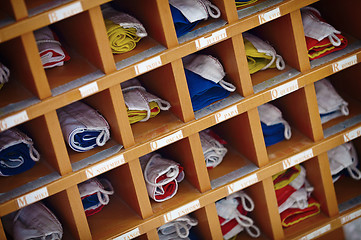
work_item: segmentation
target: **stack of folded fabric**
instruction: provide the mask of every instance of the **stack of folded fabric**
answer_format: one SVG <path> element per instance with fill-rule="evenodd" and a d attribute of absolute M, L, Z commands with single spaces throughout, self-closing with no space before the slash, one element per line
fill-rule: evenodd
<path fill-rule="evenodd" d="M 321 16 L 320 12 L 316 9 L 312 7 L 306 7 L 301 9 L 302 20 L 303 24 L 306 41 L 308 52 L 309 59 L 312 60 L 319 58 L 336 51 L 344 49 L 348 43 L 347 39 L 337 30 L 332 26 L 325 21 Z"/>
<path fill-rule="evenodd" d="M 258 1 L 259 0 L 235 0 L 236 7 L 240 7 L 244 6 L 249 5 Z"/>
<path fill-rule="evenodd" d="M 109 126 L 107 122 L 103 116 L 99 114 L 99 112 L 88 105 L 80 101 L 78 101 L 57 110 L 58 116 L 63 134 L 64 138 L 72 150 L 79 152 L 84 152 L 92 149 L 98 146 L 103 146 L 110 138 Z"/>
<path fill-rule="evenodd" d="M 356 180 L 361 180 L 361 172 L 358 168 L 358 162 L 359 164 L 357 153 L 355 148 L 352 142 L 347 142 L 332 149 L 327 152 L 329 160 L 332 177 L 334 182 L 338 180 L 343 174 L 347 174 Z"/>
<path fill-rule="evenodd" d="M 231 92 L 235 91 L 235 86 L 229 83 L 224 80 L 225 74 L 223 67 L 219 61 L 215 58 L 209 55 L 197 54 L 193 54 L 183 58 L 183 62 L 190 95 L 192 103 L 193 109 L 195 111 L 199 110 L 217 101 L 225 98 L 229 96 Z"/>
<path fill-rule="evenodd" d="M 147 188 L 148 194 L 154 201 L 158 202 L 162 202 L 167 200 L 173 197 L 177 193 L 178 187 L 178 183 L 184 179 L 185 174 L 183 168 L 180 164 L 169 159 L 163 158 L 160 154 L 152 152 L 139 158 Z"/>
<path fill-rule="evenodd" d="M 273 105 L 269 103 L 266 103 L 258 107 L 259 117 L 260 117 L 261 125 L 266 146 L 270 146 L 286 139 L 291 139 L 291 128 L 287 121 L 283 120 L 282 113 L 278 108 Z"/>
<path fill-rule="evenodd" d="M 222 161 L 227 152 L 227 147 L 226 149 L 223 145 L 227 142 L 222 139 L 213 131 L 209 129 L 207 129 L 200 132 L 199 133 L 200 138 L 204 157 L 205 159 L 207 169 L 208 168 L 213 168 L 219 165 Z"/>
<path fill-rule="evenodd" d="M 110 199 L 109 196 L 115 193 L 111 184 L 107 179 L 103 178 L 93 178 L 79 184 L 78 187 L 83 206 L 86 216 L 90 216 L 102 210 L 104 206 L 108 204 Z"/>
<path fill-rule="evenodd" d="M 127 108 L 128 118 L 131 124 L 138 122 L 142 122 L 146 121 L 150 118 L 154 117 L 162 110 L 167 110 L 171 107 L 170 103 L 148 92 L 141 84 L 138 79 L 134 78 L 122 83 L 121 82 L 121 86 L 124 98 L 125 103 Z"/>
<path fill-rule="evenodd" d="M 0 133 L 0 176 L 11 176 L 22 173 L 31 168 L 35 165 L 35 162 L 39 161 L 40 157 L 38 151 L 34 148 L 32 139 L 30 139 L 27 135 L 15 128 L 11 128 Z"/>
<path fill-rule="evenodd" d="M 219 18 L 221 14 L 219 9 L 215 5 L 211 4 L 208 0 L 169 0 L 170 7 L 173 20 L 177 36 L 177 37 L 181 37 L 195 28 L 199 22 L 208 19 L 208 17 Z"/>
<path fill-rule="evenodd" d="M 63 229 L 61 224 L 54 214 L 41 202 L 37 202 L 20 209 L 17 211 L 7 215 L 2 218 L 3 222 L 4 228 L 9 235 L 15 240 L 24 240 L 45 239 L 58 240 L 62 239 L 63 233 Z"/>
<path fill-rule="evenodd" d="M 251 74 L 255 73 L 261 70 L 265 70 L 269 68 L 276 68 L 279 70 L 283 70 L 285 67 L 285 63 L 282 57 L 278 54 L 277 54 L 275 49 L 269 44 L 258 37 L 247 32 L 244 32 L 243 36 L 248 64 L 249 70 Z"/>
<path fill-rule="evenodd" d="M 288 227 L 316 215 L 320 213 L 320 205 L 311 195 L 313 188 L 306 179 L 306 170 L 300 165 L 296 165 L 277 174 L 272 177 L 276 194 L 279 211 L 283 227 Z"/>
<path fill-rule="evenodd" d="M 147 36 L 147 32 L 141 22 L 140 22 L 134 17 L 126 13 L 119 11 L 114 8 L 109 4 L 102 5 L 102 10 L 103 16 L 105 23 L 110 44 L 113 54 L 118 54 L 128 52 L 134 49 L 139 41 L 143 38 Z"/>
<path fill-rule="evenodd" d="M 43 66 L 45 69 L 54 67 L 59 66 L 63 66 L 66 61 L 70 60 L 70 57 L 65 49 L 61 44 L 56 34 L 47 26 L 42 28 L 35 31 L 34 34 Z"/>
<path fill-rule="evenodd" d="M 197 225 L 198 221 L 188 215 L 186 215 L 176 219 L 171 222 L 165 224 L 158 228 L 158 235 L 160 240 L 187 240 L 191 239 L 190 236 L 190 231 L 192 227 Z"/>
<path fill-rule="evenodd" d="M 259 228 L 255 225 L 253 219 L 246 215 L 254 209 L 254 203 L 252 199 L 243 191 L 239 191 L 232 194 L 216 202 L 216 207 L 219 219 L 221 225 L 221 229 L 224 239 L 226 240 L 230 239 L 234 237 L 244 230 L 252 237 L 256 238 L 260 236 L 260 232 Z"/>
<path fill-rule="evenodd" d="M 8 82 L 10 74 L 10 70 L 4 65 L 0 62 L 0 90 L 3 87 L 4 83 Z"/>
<path fill-rule="evenodd" d="M 328 79 L 322 79 L 314 83 L 315 88 L 319 111 L 322 123 L 325 123 L 331 120 L 341 116 L 347 116 L 349 113 L 348 107 L 348 103 L 339 95 L 333 86 Z"/>

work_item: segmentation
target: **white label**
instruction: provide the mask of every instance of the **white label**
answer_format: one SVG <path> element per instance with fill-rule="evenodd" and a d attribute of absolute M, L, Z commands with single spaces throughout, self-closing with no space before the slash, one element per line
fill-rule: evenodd
<path fill-rule="evenodd" d="M 302 240 L 310 240 L 315 238 L 329 231 L 330 229 L 331 231 L 331 225 L 329 224 L 325 226 L 305 236 L 299 239 Z"/>
<path fill-rule="evenodd" d="M 199 201 L 200 200 L 196 200 L 183 206 L 168 213 L 164 215 L 164 219 L 165 223 L 166 223 L 178 218 L 179 217 L 186 215 L 200 208 L 201 207 Z"/>
<path fill-rule="evenodd" d="M 355 55 L 352 56 L 347 58 L 339 61 L 335 63 L 332 64 L 332 66 L 333 72 L 337 72 L 341 70 L 351 66 L 357 64 L 357 56 Z"/>
<path fill-rule="evenodd" d="M 352 140 L 360 136 L 361 136 L 361 127 L 360 127 L 356 129 L 344 134 L 344 141 L 347 142 Z"/>
<path fill-rule="evenodd" d="M 129 240 L 134 238 L 141 235 L 140 234 L 139 228 L 136 228 L 129 232 L 113 239 L 114 240 Z"/>
<path fill-rule="evenodd" d="M 177 141 L 183 138 L 183 135 L 182 130 L 179 130 L 179 131 L 175 133 L 161 139 L 150 143 L 151 150 L 153 151 L 165 146 L 172 143 Z"/>
<path fill-rule="evenodd" d="M 313 157 L 313 152 L 312 148 L 305 151 L 295 155 L 283 161 L 283 166 L 284 170 L 296 165 L 304 161 Z"/>
<path fill-rule="evenodd" d="M 350 215 L 344 216 L 346 217 L 341 218 L 341 224 L 345 224 L 345 223 L 355 219 L 359 217 L 360 215 L 361 217 L 361 210 L 358 210 L 354 212 L 349 214 Z"/>
<path fill-rule="evenodd" d="M 258 179 L 257 174 L 253 174 L 249 176 L 239 180 L 238 181 L 233 183 L 229 185 L 228 186 L 228 193 L 230 194 L 241 190 L 253 184 L 258 182 Z"/>
<path fill-rule="evenodd" d="M 79 1 L 52 12 L 48 14 L 50 22 L 51 23 L 53 23 L 69 17 L 74 15 L 83 11 L 83 9 L 80 1 Z"/>
<path fill-rule="evenodd" d="M 125 163 L 124 157 L 122 153 L 121 155 L 114 157 L 110 159 L 105 162 L 98 164 L 92 167 L 87 169 L 85 172 L 88 179 L 101 174 L 105 172 L 115 168 Z"/>
<path fill-rule="evenodd" d="M 261 14 L 258 16 L 260 24 L 262 24 L 277 18 L 281 16 L 280 10 L 281 9 L 278 8 L 274 9 L 270 11 L 263 14 Z"/>
<path fill-rule="evenodd" d="M 38 201 L 45 198 L 49 196 L 48 192 L 46 187 L 40 189 L 30 193 L 24 196 L 17 198 L 17 202 L 20 209 L 21 208 Z"/>
<path fill-rule="evenodd" d="M 0 120 L 0 129 L 1 131 L 5 130 L 22 123 L 28 120 L 29 119 L 26 111 L 22 111 L 22 112 L 15 114 L 6 118 L 2 120 Z"/>
<path fill-rule="evenodd" d="M 159 56 L 152 58 L 143 62 L 138 64 L 134 67 L 135 69 L 136 74 L 138 75 L 156 68 L 162 65 L 162 62 L 160 56 Z"/>
<path fill-rule="evenodd" d="M 297 79 L 292 81 L 275 88 L 271 90 L 270 91 L 272 99 L 273 100 L 288 94 L 295 91 L 299 89 L 298 82 L 298 80 Z"/>
<path fill-rule="evenodd" d="M 97 92 L 99 90 L 98 86 L 96 82 L 94 82 L 89 84 L 88 84 L 80 88 L 79 89 L 80 92 L 82 97 L 85 97 Z"/>
<path fill-rule="evenodd" d="M 237 115 L 238 115 L 238 110 L 237 106 L 233 106 L 233 107 L 228 108 L 219 112 L 215 114 L 215 118 L 217 124 L 218 123 L 226 120 Z"/>
<path fill-rule="evenodd" d="M 223 29 L 216 32 L 215 32 L 210 36 L 206 38 L 204 37 L 200 38 L 196 40 L 195 41 L 196 49 L 198 50 L 202 48 L 206 47 L 222 40 L 223 38 L 224 40 L 227 36 L 227 34 L 226 29 Z"/>

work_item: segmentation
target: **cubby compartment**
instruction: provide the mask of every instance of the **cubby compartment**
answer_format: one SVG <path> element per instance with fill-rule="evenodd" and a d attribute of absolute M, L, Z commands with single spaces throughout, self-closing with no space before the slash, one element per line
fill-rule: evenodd
<path fill-rule="evenodd" d="M 143 181 L 147 184 L 148 192 L 153 196 L 150 200 L 154 214 L 158 214 L 163 213 L 165 209 L 169 210 L 193 201 L 200 201 L 196 200 L 201 196 L 201 192 L 207 192 L 210 188 L 210 183 L 206 175 L 207 174 L 204 160 L 202 156 L 200 143 L 197 135 L 193 135 L 173 143 L 156 151 L 140 157 L 140 161 L 143 171 Z M 177 173 L 177 175 L 170 175 L 163 181 L 162 190 L 164 187 L 164 192 L 154 191 L 151 184 L 148 184 L 148 181 L 154 184 L 154 180 L 161 182 L 166 173 L 164 166 L 168 166 L 171 172 Z M 156 169 L 160 161 L 159 170 L 155 172 L 151 171 L 152 169 Z M 157 199 L 157 201 L 152 199 L 152 198 Z"/>
<path fill-rule="evenodd" d="M 33 208 L 32 204 L 39 206 L 33 209 L 37 211 L 42 208 L 44 212 L 48 211 L 41 206 L 45 206 L 50 212 L 49 214 L 53 214 L 58 221 L 61 226 L 62 235 L 62 239 L 82 239 L 90 237 L 86 222 L 85 216 L 83 212 L 79 211 L 81 205 L 81 201 L 75 197 L 80 194 L 77 190 L 76 186 L 73 186 L 47 198 L 40 201 L 29 204 L 23 207 L 25 208 L 30 207 L 32 210 Z M 56 224 L 56 221 L 47 222 L 45 221 L 50 219 L 34 219 L 30 219 L 35 223 L 42 224 Z M 5 216 L 1 218 L 3 226 L 5 225 L 4 219 L 13 219 L 17 211 L 14 211 Z M 5 231 L 7 238 L 5 239 L 13 239 L 9 233 Z M 52 229 L 55 233 L 55 228 L 53 225 L 51 229 L 47 229 L 49 234 Z M 23 227 L 28 229 L 29 225 L 25 225 Z M 23 215 L 22 218 L 27 218 L 25 217 L 29 215 Z M 4 229 L 12 229 L 8 228 L 4 227 Z M 22 229 L 20 228 L 18 224 L 18 229 Z M 19 210 L 23 212 L 23 209 Z M 28 218 L 27 221 L 31 221 Z M 36 230 L 36 224 L 34 227 Z"/>
<path fill-rule="evenodd" d="M 14 11 L 12 7 L 11 2 L 10 0 L 5 0 L 7 1 L 3 1 L 2 5 L 2 9 L 0 11 L 0 28 L 4 27 L 11 24 L 15 22 L 15 20 Z"/>
<path fill-rule="evenodd" d="M 1 199 L 2 203 L 12 200 L 22 195 L 33 191 L 50 183 L 55 181 L 65 174 L 71 172 L 71 167 L 68 157 L 64 153 L 65 147 L 58 137 L 60 132 L 59 126 L 55 124 L 57 120 L 56 113 L 53 111 L 44 115 L 24 123 L 16 127 L 21 132 L 25 134 L 32 139 L 34 148 L 40 154 L 40 159 L 29 169 L 18 174 L 6 177 L 1 177 L 1 190 L 2 194 Z M 36 152 L 33 152 L 33 156 L 37 156 Z M 9 207 L 6 211 L 12 210 Z"/>
<path fill-rule="evenodd" d="M 248 75 L 245 75 L 242 71 L 243 64 L 241 54 L 240 56 L 241 40 L 240 36 L 236 36 L 187 56 L 183 57 L 183 66 L 186 72 L 187 83 L 189 92 L 190 92 L 191 99 L 196 119 L 199 119 L 216 111 L 220 110 L 240 101 L 246 96 L 250 95 L 252 93 L 251 82 Z M 204 82 L 196 81 L 194 75 L 197 75 L 203 78 Z M 206 81 L 212 81 L 218 85 L 206 85 Z M 207 68 L 213 69 L 213 73 L 207 73 Z M 214 99 L 212 102 L 207 99 Z"/>
<path fill-rule="evenodd" d="M 320 213 L 316 215 L 310 217 L 306 219 L 291 226 L 284 228 L 284 233 L 286 238 L 292 238 L 310 230 L 314 229 L 314 226 L 321 226 L 331 220 L 330 218 L 334 217 L 338 214 L 338 210 L 335 192 L 332 183 L 332 178 L 329 170 L 329 164 L 327 155 L 324 153 L 308 160 L 301 164 L 306 170 L 306 178 L 314 189 L 311 194 L 311 197 L 315 199 L 319 203 L 320 207 Z"/>
<path fill-rule="evenodd" d="M 229 3 L 222 1 L 216 0 L 211 1 L 205 1 L 200 4 L 194 4 L 194 6 L 187 6 L 192 10 L 188 10 L 188 13 L 183 14 L 183 10 L 176 11 L 182 8 L 181 4 L 172 5 L 168 3 L 169 8 L 174 8 L 174 14 L 171 14 L 170 22 L 172 25 L 170 30 L 168 34 L 176 36 L 179 44 L 181 44 L 199 37 L 206 34 L 217 30 L 225 26 L 230 18 L 231 12 L 227 10 Z M 181 29 L 184 27 L 176 27 L 175 23 L 181 26 L 188 26 Z M 187 20 L 187 15 L 194 19 L 192 20 Z M 177 3 L 176 1 L 173 3 Z"/>
<path fill-rule="evenodd" d="M 154 70 L 139 76 L 136 78 L 145 90 L 138 90 L 144 93 L 145 91 L 162 100 L 162 106 L 157 106 L 159 113 L 145 121 L 146 111 L 142 111 L 145 118 L 140 117 L 142 121 L 135 122 L 131 124 L 133 135 L 136 143 L 140 143 L 163 135 L 182 126 L 186 122 L 192 120 L 194 117 L 191 107 L 189 96 L 187 93 L 187 86 L 184 78 L 184 74 L 182 75 L 181 63 L 178 59 L 176 62 L 172 62 Z M 123 97 L 128 91 L 132 91 L 131 88 L 134 84 L 135 79 L 131 79 L 132 82 L 125 82 L 121 84 L 123 93 Z M 129 112 L 129 116 L 137 115 L 130 113 Z M 166 110 L 169 106 L 171 107 L 167 110 Z M 152 99 L 153 97 L 148 98 Z"/>
<path fill-rule="evenodd" d="M 137 227 L 142 223 L 142 219 L 150 217 L 152 215 L 152 211 L 144 182 L 140 177 L 142 175 L 140 166 L 138 161 L 134 160 L 96 177 L 98 179 L 106 179 L 111 185 L 115 193 L 109 196 L 109 203 L 103 207 L 100 211 L 87 217 L 87 221 L 90 229 L 91 235 L 93 239 L 108 239 L 118 235 L 120 233 L 124 234 Z"/>
<path fill-rule="evenodd" d="M 261 44 L 255 41 L 255 47 L 260 48 L 257 52 L 267 52 L 266 55 L 270 56 L 274 53 L 267 53 L 270 52 L 269 47 L 273 48 L 275 52 L 273 67 L 269 67 L 263 70 L 260 70 L 254 73 L 251 72 L 251 76 L 254 92 L 256 93 L 275 86 L 280 83 L 285 82 L 299 75 L 303 71 L 307 70 L 308 59 L 306 57 L 303 39 L 296 41 L 298 35 L 303 35 L 302 28 L 300 28 L 302 21 L 299 12 L 295 11 L 272 20 L 250 30 L 243 34 L 243 38 L 247 39 L 247 34 L 252 34 L 260 39 L 265 43 Z M 252 57 L 256 53 L 252 53 L 251 58 L 256 59 L 258 58 Z M 262 60 L 258 62 L 262 67 Z M 254 69 L 258 69 L 260 67 L 253 67 Z M 278 35 L 273 33 L 278 32 Z M 249 47 L 249 44 L 244 45 Z"/>
<path fill-rule="evenodd" d="M 101 6 L 102 8 L 111 7 L 117 11 L 128 14 L 140 22 L 143 26 L 146 32 L 147 36 L 141 38 L 136 44 L 135 48 L 129 51 L 121 53 L 113 53 L 113 57 L 116 64 L 116 69 L 120 70 L 148 58 L 163 52 L 167 47 L 174 46 L 176 40 L 175 37 L 171 37 L 165 32 L 169 31 L 167 23 L 171 21 L 169 9 L 160 7 L 157 2 L 167 2 L 162 0 L 154 1 L 135 1 L 137 2 L 113 0 Z M 130 25 L 125 19 L 125 24 Z M 114 30 L 112 31 L 115 33 L 118 31 Z M 103 14 L 103 18 L 107 16 Z M 117 44 L 115 40 L 113 44 Z"/>
<path fill-rule="evenodd" d="M 120 127 L 122 121 L 122 117 L 126 114 L 121 107 L 123 103 L 120 87 L 118 86 L 107 89 L 59 109 L 57 109 L 58 119 L 62 132 L 61 136 L 66 147 L 73 171 L 77 171 L 107 158 L 111 156 L 114 156 L 122 150 L 124 146 L 130 146 L 133 142 L 130 134 L 130 126 L 124 123 L 124 128 Z M 95 138 L 96 140 L 90 140 Z"/>
<path fill-rule="evenodd" d="M 251 110 L 251 111 L 243 113 L 231 119 L 225 121 L 214 126 L 208 129 L 213 131 L 222 139 L 227 142 L 223 146 L 228 150 L 222 161 L 217 167 L 207 169 L 212 188 L 214 189 L 225 185 L 235 180 L 251 173 L 263 166 L 268 162 L 264 145 L 258 139 L 262 137 L 260 127 L 257 123 L 259 123 L 259 118 L 255 109 Z"/>
<path fill-rule="evenodd" d="M 327 138 L 333 135 L 341 132 L 346 129 L 350 129 L 353 127 L 357 127 L 360 123 L 361 111 L 360 113 L 361 105 L 361 99 L 359 95 L 358 90 L 360 86 L 357 76 L 360 76 L 361 72 L 361 67 L 358 63 L 358 65 L 352 66 L 348 68 L 334 74 L 326 78 L 331 84 L 337 93 L 343 100 L 347 103 L 348 115 L 341 114 L 341 116 L 334 118 L 329 121 L 322 124 L 323 131 L 324 133 L 324 137 Z"/>
<path fill-rule="evenodd" d="M 7 41 L 0 44 L 0 61 L 9 71 L 9 75 L 8 82 L 5 82 L 1 90 L 0 98 L 1 116 L 4 116 L 26 108 L 40 102 L 40 101 L 51 95 L 44 71 L 42 68 L 40 59 L 36 48 L 36 44 L 32 33 L 28 33 Z M 16 54 L 14 52 L 16 48 Z"/>
<path fill-rule="evenodd" d="M 28 15 L 30 17 L 31 17 L 44 12 L 66 4 L 72 1 L 72 0 L 53 1 L 51 0 L 40 0 L 36 1 L 26 0 L 24 1 L 27 9 Z"/>
<path fill-rule="evenodd" d="M 336 181 L 334 183 L 339 210 L 341 213 L 351 209 L 357 209 L 360 207 L 361 193 L 360 189 L 361 181 L 353 178 L 348 172 L 346 168 L 342 172 L 340 178 Z M 353 145 L 356 152 L 356 158 L 358 159 L 353 160 L 358 162 L 356 168 L 360 170 L 361 139 L 357 138 L 349 142 Z"/>
<path fill-rule="evenodd" d="M 53 97 L 90 82 L 94 81 L 115 70 L 114 61 L 113 63 L 110 50 L 99 43 L 107 41 L 105 28 L 103 24 L 97 24 L 103 20 L 99 6 L 54 23 L 48 26 L 57 36 L 61 45 L 65 50 L 70 59 L 64 62 L 63 66 L 58 66 L 45 69 L 46 74 L 51 90 Z M 84 34 L 77 34 L 80 32 Z"/>
<path fill-rule="evenodd" d="M 270 178 L 266 179 L 246 188 L 236 192 L 229 192 L 230 195 L 216 201 L 217 208 L 220 212 L 217 214 L 220 216 L 226 217 L 229 212 L 233 207 L 234 204 L 229 203 L 233 202 L 229 200 L 237 196 L 238 202 L 237 211 L 242 215 L 247 217 L 243 217 L 237 214 L 238 219 L 246 226 L 242 226 L 237 220 L 238 224 L 244 229 L 236 236 L 236 239 L 283 239 L 283 233 L 277 207 L 277 201 L 274 193 L 272 179 Z M 222 233 L 225 234 L 230 230 L 229 225 L 222 226 L 221 218 L 218 218 L 223 229 Z M 223 201 L 225 202 L 223 203 L 230 202 L 222 207 Z M 234 232 L 237 228 L 235 226 Z"/>
<path fill-rule="evenodd" d="M 320 140 L 322 137 L 321 125 L 319 121 L 314 121 L 318 116 L 316 115 L 318 110 L 317 108 L 313 85 L 311 84 L 289 94 L 269 102 L 271 104 L 278 108 L 282 114 L 282 118 L 288 123 L 291 129 L 291 135 L 289 139 L 285 139 L 267 147 L 267 151 L 270 162 L 285 158 L 289 156 L 293 155 L 306 149 L 316 141 Z"/>
<path fill-rule="evenodd" d="M 316 8 L 320 12 L 321 16 L 326 22 L 332 26 L 337 30 L 341 32 L 341 35 L 347 39 L 347 45 L 344 49 L 333 52 L 326 55 L 318 59 L 312 60 L 310 61 L 312 69 L 329 62 L 351 56 L 354 54 L 359 52 L 361 48 L 361 32 L 359 28 L 355 27 L 355 23 L 359 21 L 358 14 L 356 11 L 361 6 L 359 2 L 350 0 L 344 4 L 336 1 L 327 1 L 321 0 L 309 6 Z M 336 11 L 342 7 L 343 11 Z M 329 7 L 331 3 L 333 7 Z"/>

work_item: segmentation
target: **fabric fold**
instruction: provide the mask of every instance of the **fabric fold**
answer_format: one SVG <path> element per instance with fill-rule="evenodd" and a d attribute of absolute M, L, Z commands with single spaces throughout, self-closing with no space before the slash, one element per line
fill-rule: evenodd
<path fill-rule="evenodd" d="M 106 120 L 99 112 L 88 105 L 80 101 L 78 101 L 57 110 L 57 112 L 63 135 L 70 148 L 78 152 L 84 152 L 92 149 L 98 146 L 104 146 L 106 142 L 110 139 L 110 128 Z"/>
<path fill-rule="evenodd" d="M 134 17 L 126 13 L 117 10 L 108 4 L 105 4 L 102 8 L 103 18 L 104 18 L 111 49 L 113 54 L 119 54 L 131 51 L 135 48 L 137 44 L 140 40 L 148 35 L 146 30 L 140 21 Z"/>
<path fill-rule="evenodd" d="M 7 215 L 3 217 L 3 221 L 6 232 L 12 236 L 14 240 L 27 240 L 42 239 L 61 240 L 63 235 L 63 229 L 61 224 L 57 218 L 42 202 L 37 202 L 20 209 L 20 210 Z"/>
<path fill-rule="evenodd" d="M 308 6 L 301 9 L 301 13 L 304 30 L 308 52 L 309 59 L 312 60 L 320 58 L 330 53 L 344 49 L 348 43 L 347 39 L 342 35 L 340 31 L 336 30 L 333 26 L 327 23 L 321 16 L 320 12 L 316 9 Z"/>
<path fill-rule="evenodd" d="M 154 117 L 160 113 L 160 110 L 169 110 L 171 106 L 170 103 L 150 93 L 143 87 L 138 79 L 134 78 L 122 83 L 121 82 L 121 86 L 125 103 L 127 108 L 128 118 L 131 124 L 138 122 L 145 122 L 150 118 Z"/>
<path fill-rule="evenodd" d="M 158 234 L 160 239 L 164 240 L 183 239 L 187 239 L 190 233 L 191 228 L 198 225 L 198 220 L 189 216 L 190 215 L 186 215 L 176 219 L 171 222 L 165 224 L 158 228 Z"/>
<path fill-rule="evenodd" d="M 189 91 L 194 111 L 197 111 L 217 101 L 225 98 L 229 96 L 231 92 L 235 91 L 236 87 L 232 84 L 224 80 L 225 75 L 226 75 L 222 65 L 219 60 L 210 55 L 198 54 L 193 54 L 187 56 L 183 58 L 183 63 Z"/>
<path fill-rule="evenodd" d="M 319 111 L 321 119 L 321 123 L 325 123 L 331 120 L 341 116 L 345 116 L 349 115 L 348 103 L 340 96 L 331 83 L 328 79 L 324 78 L 314 83 Z"/>
<path fill-rule="evenodd" d="M 36 40 L 43 67 L 46 69 L 51 68 L 58 66 L 63 66 L 66 61 L 70 60 L 70 57 L 65 49 L 62 45 L 57 35 L 47 26 L 34 31 L 34 36 Z"/>
<path fill-rule="evenodd" d="M 185 174 L 181 165 L 169 159 L 163 158 L 160 154 L 156 153 L 149 153 L 139 158 L 147 188 L 148 194 L 154 201 L 158 202 L 162 202 L 172 198 L 176 194 L 178 190 L 178 183 L 184 179 Z"/>
<path fill-rule="evenodd" d="M 2 88 L 5 83 L 9 81 L 10 74 L 10 70 L 3 64 L 0 61 L 0 89 Z"/>
<path fill-rule="evenodd" d="M 261 123 L 261 125 L 266 146 L 270 146 L 284 140 L 289 140 L 292 134 L 290 126 L 287 121 L 283 119 L 282 113 L 277 107 L 269 103 L 265 103 L 265 104 L 258 106 L 258 110 Z"/>
<path fill-rule="evenodd" d="M 210 1 L 206 0 L 169 0 L 170 7 L 174 25 L 176 32 L 178 38 L 193 30 L 197 26 L 200 21 L 206 20 L 210 17 L 215 18 L 220 18 L 221 13 L 217 6 L 213 5 Z"/>
<path fill-rule="evenodd" d="M 285 70 L 285 63 L 282 57 L 276 51 L 272 46 L 258 37 L 250 33 L 246 32 L 242 34 L 243 36 L 245 47 L 246 55 L 248 63 L 248 67 L 251 74 L 255 73 L 259 71 L 268 69 L 269 68 L 276 68 L 279 70 Z"/>
<path fill-rule="evenodd" d="M 15 128 L 11 128 L 0 133 L 0 176 L 11 176 L 19 174 L 31 169 L 40 158 L 40 154 L 38 152 L 35 148 L 32 139 L 27 136 L 26 134 Z"/>
<path fill-rule="evenodd" d="M 86 216 L 90 216 L 95 214 L 102 210 L 104 206 L 108 204 L 110 199 L 109 196 L 114 194 L 113 188 L 111 184 L 107 179 L 103 178 L 93 178 L 79 184 L 78 187 L 83 206 Z"/>
<path fill-rule="evenodd" d="M 204 130 L 200 132 L 199 133 L 199 134 L 201 142 L 203 154 L 205 159 L 207 169 L 208 168 L 213 168 L 219 165 L 222 161 L 228 150 L 223 145 L 219 140 L 219 135 L 218 138 L 215 137 L 211 130 Z"/>
<path fill-rule="evenodd" d="M 254 3 L 258 1 L 259 0 L 235 0 L 236 7 L 241 7 L 249 5 Z"/>

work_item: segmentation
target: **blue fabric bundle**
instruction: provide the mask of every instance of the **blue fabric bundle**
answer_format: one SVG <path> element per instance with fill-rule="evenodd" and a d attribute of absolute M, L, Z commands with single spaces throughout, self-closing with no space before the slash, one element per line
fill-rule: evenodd
<path fill-rule="evenodd" d="M 207 106 L 212 103 L 225 98 L 229 96 L 230 92 L 225 89 L 220 85 L 208 80 L 193 72 L 185 69 L 185 73 L 192 103 L 193 109 L 195 111 L 199 110 Z"/>
<path fill-rule="evenodd" d="M 180 37 L 184 35 L 194 29 L 200 21 L 200 20 L 195 22 L 191 22 L 183 15 L 181 11 L 171 5 L 170 6 L 171 12 L 175 28 L 177 36 L 178 37 Z"/>
<path fill-rule="evenodd" d="M 261 121 L 261 125 L 265 142 L 266 146 L 270 146 L 284 140 L 285 139 L 284 135 L 285 127 L 282 123 L 280 123 L 273 125 L 268 126 L 262 122 Z"/>
<path fill-rule="evenodd" d="M 10 176 L 22 173 L 30 169 L 34 166 L 36 161 L 39 161 L 40 157 L 39 153 L 34 148 L 32 140 L 26 135 L 18 130 L 14 128 L 0 133 L 0 176 Z"/>

